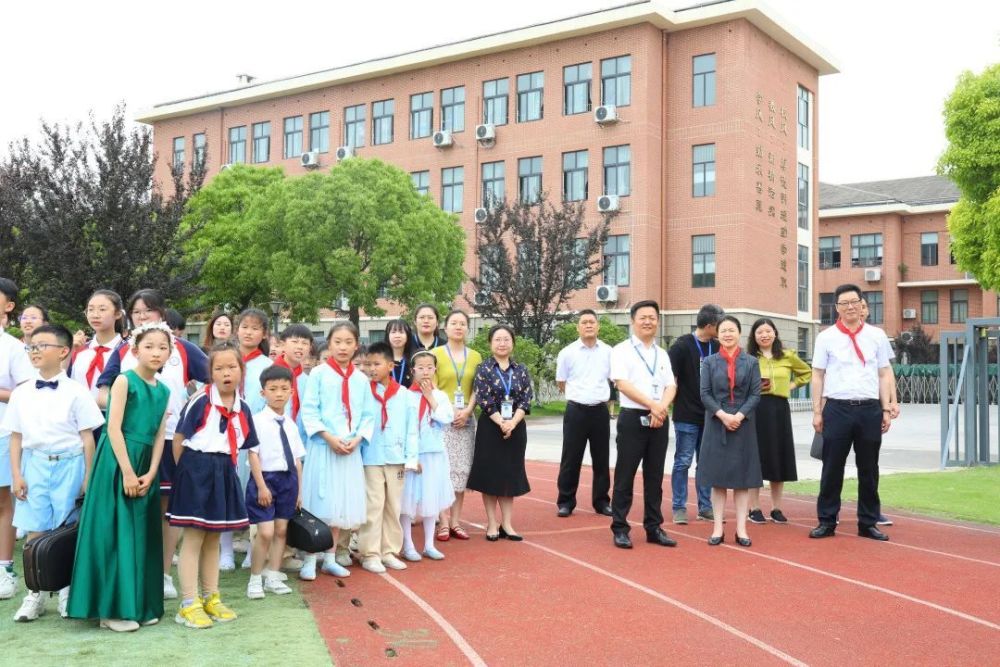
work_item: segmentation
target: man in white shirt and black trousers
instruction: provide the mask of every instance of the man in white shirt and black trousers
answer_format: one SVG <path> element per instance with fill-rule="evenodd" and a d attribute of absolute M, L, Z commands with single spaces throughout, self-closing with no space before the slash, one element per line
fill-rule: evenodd
<path fill-rule="evenodd" d="M 611 358 L 611 379 L 615 382 L 620 394 L 621 411 L 617 426 L 617 454 L 612 501 L 613 520 L 611 526 L 615 546 L 624 549 L 632 548 L 629 532 L 628 515 L 632 504 L 634 477 L 641 462 L 643 468 L 644 506 L 643 524 L 649 543 L 674 547 L 677 543 L 662 530 L 663 517 L 661 508 L 664 465 L 669 438 L 668 409 L 676 394 L 676 385 L 667 351 L 655 344 L 660 313 L 658 304 L 651 300 L 635 302 L 630 311 L 633 335 L 613 348 Z"/>
<path fill-rule="evenodd" d="M 885 542 L 890 538 L 876 527 L 881 510 L 878 492 L 878 459 L 882 436 L 890 427 L 893 376 L 890 365 L 891 347 L 884 331 L 864 323 L 862 316 L 862 292 L 856 285 L 846 284 L 838 287 L 834 293 L 839 318 L 835 325 L 821 332 L 816 338 L 813 365 L 812 392 L 814 429 L 823 436 L 822 473 L 817 506 L 819 525 L 810 532 L 811 539 L 834 536 L 840 508 L 845 462 L 853 445 L 858 474 L 858 532 L 860 536 Z"/>
<path fill-rule="evenodd" d="M 569 517 L 576 505 L 576 497 L 584 453 L 589 440 L 593 475 L 591 494 L 594 512 L 612 517 L 609 494 L 610 486 L 609 458 L 610 420 L 608 408 L 611 347 L 598 339 L 599 325 L 596 313 L 590 309 L 580 310 L 577 328 L 580 338 L 561 350 L 557 357 L 556 382 L 568 401 L 563 421 L 563 446 L 558 481 L 558 517 Z"/>

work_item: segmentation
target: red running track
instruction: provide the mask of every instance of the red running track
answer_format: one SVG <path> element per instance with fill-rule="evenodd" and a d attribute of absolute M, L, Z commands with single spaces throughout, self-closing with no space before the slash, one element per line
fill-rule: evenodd
<path fill-rule="evenodd" d="M 578 510 L 568 519 L 555 517 L 555 463 L 528 462 L 532 493 L 516 500 L 514 527 L 527 538 L 521 543 L 484 541 L 481 527 L 485 515 L 478 494 L 470 493 L 465 504 L 472 541 L 439 543 L 446 561 L 416 563 L 404 572 L 373 575 L 353 566 L 352 576 L 341 581 L 324 575 L 302 589 L 337 665 L 595 665 L 714 664 L 733 659 L 759 664 L 832 665 L 854 664 L 905 665 L 1000 664 L 1000 529 L 898 513 L 887 544 L 855 537 L 853 506 L 846 503 L 841 530 L 833 539 L 809 540 L 806 533 L 814 524 L 814 503 L 804 499 L 785 498 L 790 525 L 748 526 L 754 544 L 749 550 L 732 545 L 733 519 L 729 515 L 727 543 L 715 549 L 704 544 L 711 527 L 702 521 L 686 526 L 663 525 L 680 543 L 674 550 L 644 543 L 639 495 L 632 508 L 634 550 L 623 551 L 612 546 L 608 519 L 586 511 L 590 472 L 584 469 Z"/>

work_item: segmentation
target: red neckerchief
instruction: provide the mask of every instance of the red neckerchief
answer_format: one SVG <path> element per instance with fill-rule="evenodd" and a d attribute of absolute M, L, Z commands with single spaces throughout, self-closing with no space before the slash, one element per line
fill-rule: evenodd
<path fill-rule="evenodd" d="M 263 355 L 262 351 L 258 347 L 250 353 L 244 356 L 243 360 L 245 364 L 248 363 L 254 359 L 259 357 Z"/>
<path fill-rule="evenodd" d="M 292 383 L 292 419 L 296 420 L 301 406 L 297 380 L 299 376 L 303 373 L 304 369 L 301 364 L 295 368 L 291 367 L 283 355 L 279 355 L 274 363 L 279 366 L 287 368 L 291 371 L 293 376 Z"/>
<path fill-rule="evenodd" d="M 414 392 L 420 393 L 420 400 L 418 418 L 418 431 L 421 426 L 424 415 L 430 410 L 430 404 L 417 383 L 415 383 L 411 386 L 410 390 Z"/>
<path fill-rule="evenodd" d="M 853 345 L 857 355 L 863 365 L 866 364 L 864 355 L 857 342 L 856 337 L 862 330 L 864 325 L 864 321 L 861 321 L 856 331 L 852 333 L 839 318 L 836 322 L 836 328 L 849 337 Z"/>
<path fill-rule="evenodd" d="M 352 362 L 348 362 L 346 373 L 333 358 L 329 357 L 326 362 L 333 370 L 338 375 L 342 378 L 341 398 L 347 416 L 348 430 L 352 430 L 352 417 L 350 403 L 349 380 L 355 369 L 355 367 Z"/>
<path fill-rule="evenodd" d="M 238 453 L 238 438 L 234 423 L 234 418 L 238 417 L 244 437 L 249 433 L 249 426 L 247 417 L 243 410 L 236 410 L 230 411 L 225 406 L 219 405 L 212 405 L 227 422 L 226 431 L 230 449 L 230 454 L 234 465 L 237 465 Z M 234 408 L 238 405 L 239 397 L 235 397 L 236 404 Z M 209 401 L 211 405 L 211 395 Z"/>
<path fill-rule="evenodd" d="M 383 432 L 387 424 L 388 420 L 387 402 L 400 390 L 400 385 L 395 379 L 390 376 L 385 391 L 384 396 L 380 397 L 377 392 L 377 382 L 371 381 L 371 391 L 376 401 L 381 404 L 382 422 L 381 427 Z"/>
<path fill-rule="evenodd" d="M 92 387 L 95 373 L 103 372 L 105 368 L 105 361 L 103 355 L 104 353 L 109 351 L 111 349 L 102 345 L 98 345 L 92 348 L 95 353 L 94 357 L 90 363 L 86 372 L 86 378 L 88 387 Z"/>
<path fill-rule="evenodd" d="M 739 347 L 736 347 L 731 357 L 727 353 L 725 348 L 721 346 L 719 353 L 726 362 L 727 364 L 727 373 L 730 392 L 730 399 L 731 403 L 735 402 L 734 397 L 734 393 L 736 373 L 736 361 L 741 351 Z"/>

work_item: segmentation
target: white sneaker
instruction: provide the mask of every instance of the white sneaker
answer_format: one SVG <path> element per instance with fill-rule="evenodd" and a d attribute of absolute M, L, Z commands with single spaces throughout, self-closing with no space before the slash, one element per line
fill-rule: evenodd
<path fill-rule="evenodd" d="M 376 574 L 381 574 L 386 572 L 386 568 L 380 560 L 376 557 L 370 557 L 362 560 L 362 565 L 363 569 Z"/>
<path fill-rule="evenodd" d="M 412 549 L 404 549 L 401 553 L 402 557 L 408 561 L 413 562 L 418 562 L 422 560 L 422 557 L 416 550 L 411 548 Z"/>
<path fill-rule="evenodd" d="M 70 589 L 68 586 L 58 591 L 58 609 L 59 613 L 62 618 L 68 618 L 67 609 Z"/>
<path fill-rule="evenodd" d="M 327 555 L 324 560 L 321 570 L 325 573 L 332 576 L 344 578 L 350 576 L 350 571 L 338 564 L 335 559 Z"/>
<path fill-rule="evenodd" d="M 163 599 L 178 599 L 178 593 L 174 585 L 171 574 L 164 574 L 163 579 Z"/>
<path fill-rule="evenodd" d="M 261 575 L 251 575 L 248 584 L 246 594 L 249 599 L 265 599 L 265 594 Z"/>
<path fill-rule="evenodd" d="M 350 552 L 338 552 L 335 557 L 336 563 L 343 567 L 350 567 L 353 563 Z"/>
<path fill-rule="evenodd" d="M 17 577 L 14 573 L 7 570 L 6 567 L 0 567 L 0 600 L 11 599 L 14 595 L 17 588 Z"/>
<path fill-rule="evenodd" d="M 41 592 L 31 591 L 25 597 L 20 607 L 14 616 L 14 622 L 28 622 L 36 620 L 45 613 L 45 600 Z"/>
<path fill-rule="evenodd" d="M 265 579 L 272 578 L 276 579 L 280 581 L 287 581 L 287 574 L 283 572 L 271 570 L 264 568 L 262 571 L 262 575 Z"/>
<path fill-rule="evenodd" d="M 241 569 L 248 569 L 251 567 L 252 555 L 251 550 L 247 550 L 245 557 L 241 564 Z"/>
<path fill-rule="evenodd" d="M 307 556 L 299 573 L 299 579 L 307 581 L 312 581 L 316 579 L 316 556 L 312 555 L 313 556 Z"/>
<path fill-rule="evenodd" d="M 407 569 L 407 565 L 394 555 L 393 554 L 390 554 L 383 556 L 382 561 L 383 565 L 390 569 L 397 570 L 403 570 Z"/>
<path fill-rule="evenodd" d="M 292 589 L 280 580 L 272 577 L 268 577 L 264 579 L 263 586 L 264 590 L 270 593 L 281 595 L 293 593 Z"/>
<path fill-rule="evenodd" d="M 220 555 L 219 570 L 224 572 L 235 571 L 236 567 L 233 552 Z"/>

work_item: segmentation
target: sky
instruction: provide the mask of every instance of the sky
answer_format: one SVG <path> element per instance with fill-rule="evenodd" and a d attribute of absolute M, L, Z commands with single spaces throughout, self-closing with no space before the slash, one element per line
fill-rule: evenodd
<path fill-rule="evenodd" d="M 320 70 L 622 4 L 622 0 L 441 0 L 358 2 L 264 2 L 260 0 L 173 0 L 169 3 L 37 0 L 5 3 L 0 8 L 0 91 L 0 159 L 7 154 L 9 141 L 37 137 L 40 120 L 63 122 L 85 121 L 91 111 L 99 118 L 109 117 L 115 104 L 125 102 L 130 116 L 152 104 L 235 87 L 237 74 L 248 73 L 265 80 Z M 943 102 L 963 70 L 978 72 L 1000 60 L 1000 2 L 989 0 L 766 0 L 766 5 L 831 56 L 841 73 L 822 77 L 819 89 L 819 177 L 824 182 L 843 183 L 931 175 L 945 146 L 942 115 Z M 666 6 L 675 8 L 693 4 L 692 0 L 666 0 Z"/>

